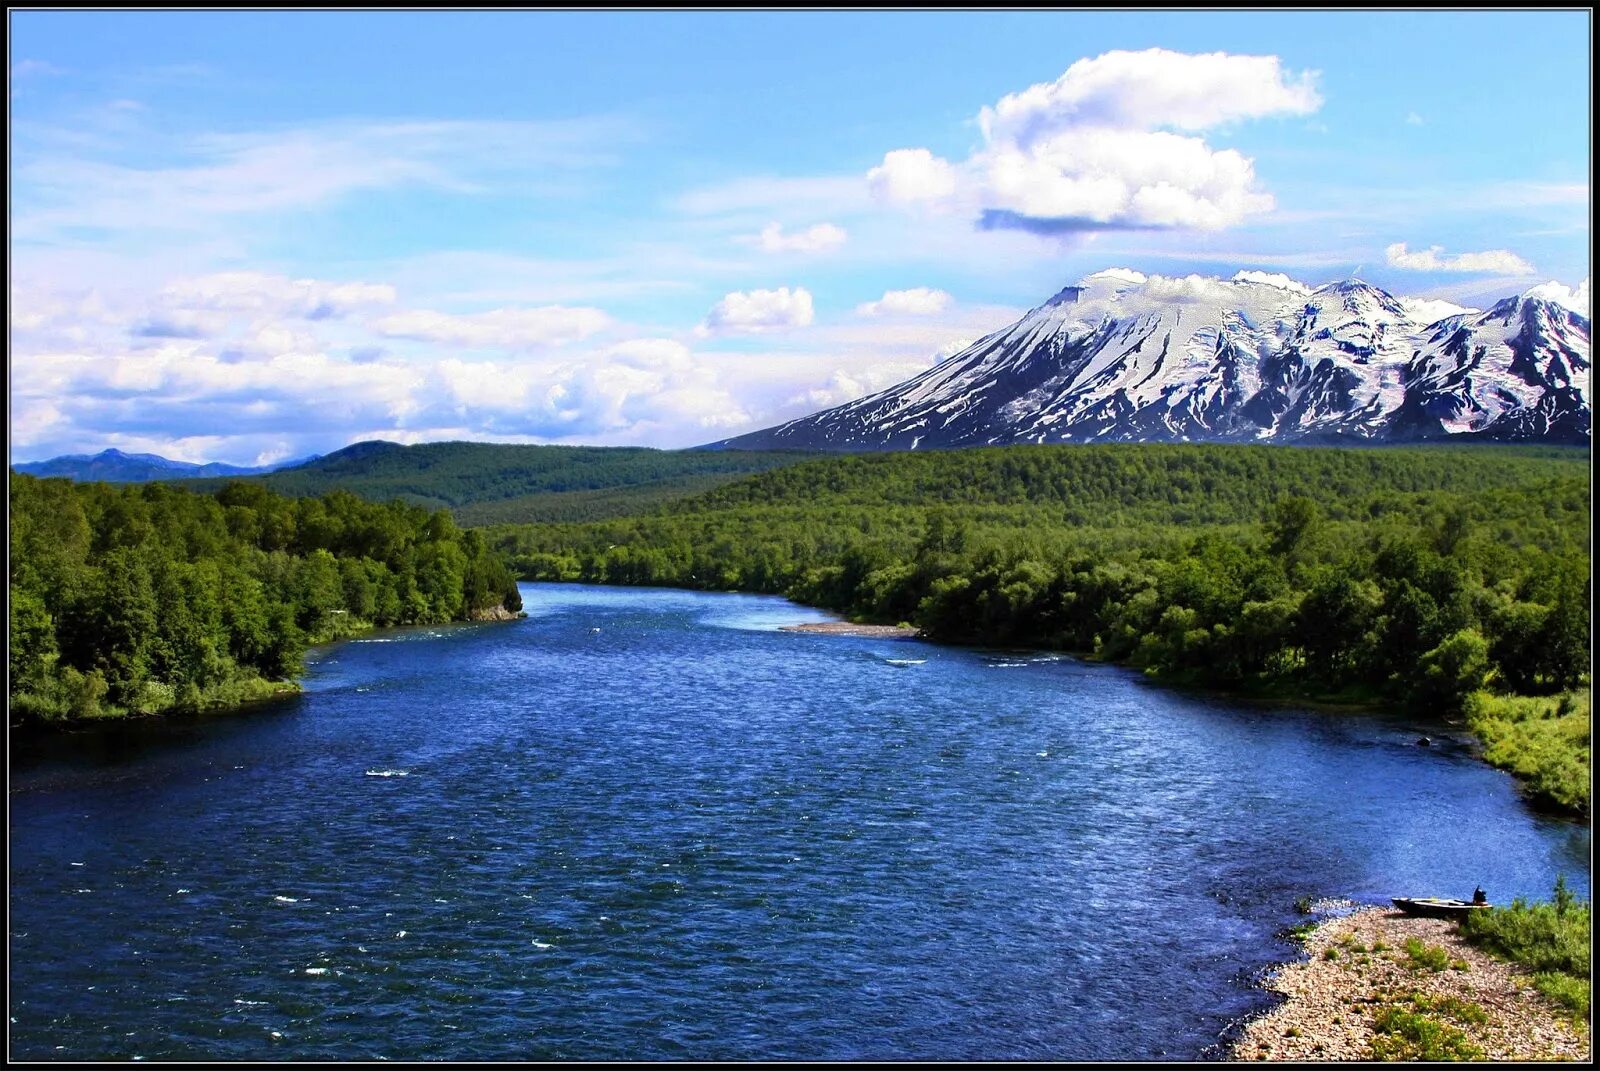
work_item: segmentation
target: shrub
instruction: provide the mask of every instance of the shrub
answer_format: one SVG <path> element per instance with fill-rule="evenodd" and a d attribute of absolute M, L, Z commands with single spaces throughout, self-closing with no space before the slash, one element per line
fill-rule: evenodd
<path fill-rule="evenodd" d="M 1462 1031 L 1425 1015 L 1396 1008 L 1386 1008 L 1377 1015 L 1374 1024 L 1375 1035 L 1371 1044 L 1371 1058 L 1378 1060 L 1392 1061 L 1399 1060 L 1450 1061 L 1481 1060 L 1485 1055 Z"/>
<path fill-rule="evenodd" d="M 1404 949 L 1408 957 L 1407 966 L 1414 970 L 1426 969 L 1435 972 L 1443 971 L 1449 963 L 1448 951 L 1439 946 L 1426 944 L 1415 937 L 1407 937 L 1404 943 Z"/>
<path fill-rule="evenodd" d="M 1581 1016 L 1589 1015 L 1591 907 L 1588 901 L 1578 901 L 1566 887 L 1564 876 L 1557 879 L 1552 902 L 1529 904 L 1518 898 L 1508 907 L 1475 911 L 1462 922 L 1461 931 L 1465 939 L 1498 957 L 1532 969 L 1538 989 Z"/>

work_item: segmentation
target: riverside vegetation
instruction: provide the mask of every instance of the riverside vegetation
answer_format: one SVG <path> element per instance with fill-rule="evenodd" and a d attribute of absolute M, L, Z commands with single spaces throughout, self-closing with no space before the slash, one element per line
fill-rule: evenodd
<path fill-rule="evenodd" d="M 477 532 L 460 530 L 448 514 L 398 502 L 376 505 L 341 491 L 295 501 L 249 483 L 232 483 L 211 496 L 159 485 L 79 484 L 12 473 L 10 487 L 10 709 L 13 722 L 53 723 L 227 705 L 280 692 L 301 672 L 305 647 L 381 625 L 434 623 L 511 614 L 522 607 L 513 575 Z"/>
<path fill-rule="evenodd" d="M 1441 447 L 1370 450 L 1141 444 L 998 448 L 819 458 L 757 475 L 632 516 L 581 524 L 505 525 L 486 529 L 487 537 L 527 579 L 775 592 L 864 621 L 913 623 L 935 641 L 1063 649 L 1138 667 L 1165 681 L 1264 696 L 1405 704 L 1421 714 L 1468 718 L 1488 743 L 1487 758 L 1518 773 L 1536 801 L 1571 811 L 1588 810 L 1589 743 L 1586 700 L 1576 694 L 1588 684 L 1588 452 L 1542 448 Z"/>

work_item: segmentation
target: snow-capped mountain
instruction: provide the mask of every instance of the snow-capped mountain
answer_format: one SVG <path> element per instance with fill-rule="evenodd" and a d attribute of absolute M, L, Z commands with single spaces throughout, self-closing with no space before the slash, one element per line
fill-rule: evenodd
<path fill-rule="evenodd" d="M 1421 316 L 1431 303 L 1405 301 L 1364 282 L 1350 280 L 1312 289 L 1280 275 L 1241 272 L 1232 279 L 1164 278 L 1113 268 L 1065 289 L 1009 327 L 990 334 L 910 380 L 883 391 L 782 425 L 713 444 L 724 449 L 801 448 L 864 451 L 1044 442 L 1168 441 L 1395 442 L 1457 436 L 1588 444 L 1590 320 L 1534 293 L 1503 300 L 1486 312 L 1466 310 L 1426 323 Z"/>

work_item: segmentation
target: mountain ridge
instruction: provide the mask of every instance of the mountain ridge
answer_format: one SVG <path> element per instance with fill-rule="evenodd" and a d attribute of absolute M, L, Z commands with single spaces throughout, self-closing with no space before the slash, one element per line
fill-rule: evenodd
<path fill-rule="evenodd" d="M 319 455 L 311 455 L 264 466 L 248 467 L 217 462 L 201 463 L 177 461 L 153 454 L 130 454 L 112 447 L 95 454 L 68 454 L 34 462 L 15 463 L 10 466 L 13 471 L 43 478 L 64 477 L 77 481 L 96 481 L 117 483 L 151 482 L 161 480 L 257 475 L 293 468 L 316 460 Z"/>
<path fill-rule="evenodd" d="M 796 420 L 706 445 L 712 449 L 802 448 L 848 452 L 1056 442 L 1176 441 L 1181 442 L 1423 442 L 1455 439 L 1588 445 L 1590 426 L 1588 388 L 1590 325 L 1588 318 L 1534 293 L 1505 298 L 1486 311 L 1464 310 L 1426 322 L 1391 293 L 1356 279 L 1311 288 L 1284 277 L 1241 272 L 1230 280 L 1152 276 L 1111 268 L 1064 289 L 1017 320 L 898 385 Z"/>

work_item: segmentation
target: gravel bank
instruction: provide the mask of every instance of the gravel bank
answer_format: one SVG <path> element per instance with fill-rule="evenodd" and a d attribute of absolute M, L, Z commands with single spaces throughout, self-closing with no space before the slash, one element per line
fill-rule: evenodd
<path fill-rule="evenodd" d="M 1531 987 L 1528 971 L 1491 958 L 1459 937 L 1453 921 L 1411 917 L 1377 906 L 1320 925 L 1304 943 L 1310 959 L 1280 967 L 1266 986 L 1287 996 L 1286 1003 L 1247 1024 L 1229 1054 L 1235 1060 L 1369 1060 L 1374 1018 L 1385 1006 L 1413 1010 L 1407 999 L 1414 992 L 1431 999 L 1449 996 L 1478 1005 L 1488 1015 L 1485 1024 L 1446 1021 L 1463 1032 L 1491 1060 L 1589 1060 L 1591 1047 L 1588 1027 L 1575 1026 L 1567 1013 Z M 1408 936 L 1445 949 L 1451 961 L 1464 962 L 1468 969 L 1413 970 L 1403 944 Z M 1370 951 L 1380 941 L 1388 950 Z M 1336 958 L 1325 958 L 1331 948 Z"/>
<path fill-rule="evenodd" d="M 817 622 L 780 626 L 780 630 L 878 638 L 915 638 L 920 632 L 915 626 L 858 624 L 847 622 Z"/>

